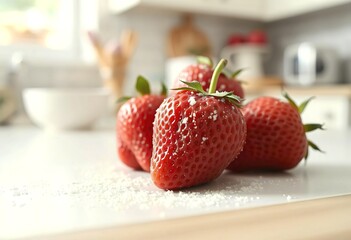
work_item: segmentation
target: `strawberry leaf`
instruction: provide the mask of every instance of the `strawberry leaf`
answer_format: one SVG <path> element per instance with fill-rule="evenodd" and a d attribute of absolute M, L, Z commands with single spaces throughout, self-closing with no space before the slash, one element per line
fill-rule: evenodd
<path fill-rule="evenodd" d="M 207 96 L 211 96 L 219 98 L 223 98 L 227 100 L 236 106 L 240 108 L 242 107 L 241 103 L 243 100 L 243 99 L 236 95 L 232 92 L 215 92 L 217 93 L 206 94 Z"/>
<path fill-rule="evenodd" d="M 308 145 L 308 149 L 307 147 L 306 153 L 304 157 L 305 161 L 305 165 L 306 164 L 308 156 L 309 156 L 309 147 L 310 147 L 315 150 L 320 152 L 325 153 L 325 152 L 320 149 L 316 144 L 309 140 L 307 140 Z"/>
<path fill-rule="evenodd" d="M 232 92 L 222 92 L 208 93 L 203 90 L 202 86 L 199 82 L 195 81 L 191 82 L 187 82 L 182 80 L 179 80 L 183 83 L 187 85 L 188 86 L 172 89 L 173 90 L 184 90 L 197 92 L 204 96 L 210 96 L 218 98 L 223 98 L 229 101 L 233 104 L 238 107 L 241 107 L 241 102 L 244 100 L 239 97 Z"/>
<path fill-rule="evenodd" d="M 295 102 L 288 94 L 288 93 L 283 90 L 282 94 L 284 98 L 286 98 L 292 107 L 296 109 L 298 112 L 299 110 L 299 108 Z"/>
<path fill-rule="evenodd" d="M 321 124 L 305 124 L 303 125 L 304 127 L 305 132 L 310 132 L 315 130 L 318 129 L 324 130 L 323 125 Z"/>
<path fill-rule="evenodd" d="M 211 68 L 213 67 L 213 63 L 211 59 L 211 58 L 204 56 L 198 56 L 197 59 L 197 63 L 207 65 L 211 67 Z"/>
<path fill-rule="evenodd" d="M 125 96 L 124 96 L 119 98 L 116 100 L 117 105 L 118 104 L 123 103 L 127 101 L 133 97 Z"/>
<path fill-rule="evenodd" d="M 239 69 L 232 73 L 230 77 L 234 79 L 235 78 L 244 70 L 246 69 L 244 68 L 240 68 L 242 69 Z"/>
<path fill-rule="evenodd" d="M 188 86 L 189 87 L 184 87 L 173 89 L 171 90 L 190 90 L 202 93 L 206 93 L 203 88 L 201 84 L 197 81 L 187 82 L 188 81 L 178 80 L 181 82 Z M 185 89 L 186 88 L 188 89 Z"/>
<path fill-rule="evenodd" d="M 309 140 L 308 141 L 308 146 L 309 146 L 313 149 L 317 151 L 323 152 L 323 153 L 325 152 L 321 150 L 316 144 Z"/>
<path fill-rule="evenodd" d="M 144 77 L 140 75 L 137 78 L 136 86 L 135 87 L 138 93 L 140 93 L 142 95 L 150 94 L 151 93 L 150 88 L 150 86 L 148 80 Z"/>
<path fill-rule="evenodd" d="M 222 98 L 229 98 L 237 101 L 239 102 L 244 100 L 242 99 L 238 96 L 234 94 L 232 93 L 234 92 L 215 92 L 217 93 L 208 94 L 211 96 Z"/>
<path fill-rule="evenodd" d="M 166 86 L 162 81 L 161 85 L 162 89 L 161 90 L 161 95 L 166 96 L 167 96 L 167 93 L 168 91 Z"/>
<path fill-rule="evenodd" d="M 226 99 L 234 105 L 240 108 L 242 99 L 236 95 L 232 92 L 220 92 L 216 91 L 216 88 L 219 76 L 227 63 L 227 59 L 221 59 L 219 63 L 217 64 L 215 68 L 212 76 L 210 85 L 209 90 L 208 92 L 204 91 L 204 90 L 201 84 L 197 81 L 187 82 L 188 81 L 178 80 L 180 81 L 187 86 L 183 87 L 182 87 L 174 89 L 172 90 L 187 90 L 196 92 L 203 96 L 210 96 L 218 98 Z"/>
<path fill-rule="evenodd" d="M 310 97 L 310 98 L 301 103 L 298 107 L 299 113 L 302 114 L 308 104 L 314 97 Z"/>

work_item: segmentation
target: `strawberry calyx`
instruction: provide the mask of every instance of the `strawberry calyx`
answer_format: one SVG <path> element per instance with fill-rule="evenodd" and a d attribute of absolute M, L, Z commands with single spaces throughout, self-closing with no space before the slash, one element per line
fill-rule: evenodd
<path fill-rule="evenodd" d="M 149 82 L 144 76 L 140 75 L 137 78 L 135 86 L 136 91 L 142 96 L 151 94 L 151 90 Z M 161 91 L 160 95 L 165 96 L 167 96 L 167 92 L 168 92 L 166 85 L 162 82 L 161 85 Z M 123 96 L 119 98 L 118 97 L 117 103 L 122 103 L 127 101 L 133 97 L 129 96 Z"/>
<path fill-rule="evenodd" d="M 235 79 L 240 73 L 246 69 L 247 68 L 242 68 L 240 69 L 239 69 L 230 74 L 230 78 L 233 79 Z"/>
<path fill-rule="evenodd" d="M 305 124 L 303 125 L 304 127 L 305 132 L 310 132 L 318 129 L 325 130 L 323 127 L 323 124 L 311 123 L 309 124 Z"/>
<path fill-rule="evenodd" d="M 186 90 L 196 92 L 202 95 L 203 96 L 210 96 L 218 98 L 222 98 L 227 100 L 233 104 L 238 107 L 241 107 L 241 102 L 244 100 L 232 92 L 220 92 L 216 91 L 216 90 L 218 79 L 223 69 L 227 63 L 227 60 L 223 59 L 221 59 L 221 60 L 216 66 L 213 73 L 211 80 L 210 86 L 208 92 L 205 91 L 202 86 L 198 81 L 186 82 L 188 81 L 179 80 L 187 86 L 173 89 L 171 90 Z"/>
<path fill-rule="evenodd" d="M 161 82 L 161 95 L 166 97 L 168 94 L 168 90 L 165 84 L 163 83 L 165 82 Z"/>
<path fill-rule="evenodd" d="M 146 95 L 151 93 L 149 81 L 144 77 L 140 75 L 137 78 L 136 84 L 135 87 L 136 91 L 142 96 Z"/>
<path fill-rule="evenodd" d="M 211 58 L 204 56 L 197 56 L 197 58 L 196 59 L 198 64 L 202 64 L 207 65 L 211 68 L 213 67 L 213 62 Z"/>
<path fill-rule="evenodd" d="M 222 69 L 221 73 L 222 72 L 228 79 L 235 79 L 240 73 L 246 69 L 247 68 L 242 68 L 237 70 L 233 72 L 232 72 L 226 69 Z M 200 64 L 207 65 L 211 68 L 213 68 L 213 62 L 211 58 L 204 56 L 197 56 L 197 63 Z M 242 83 L 242 81 L 238 81 L 241 83 Z"/>
<path fill-rule="evenodd" d="M 296 111 L 300 114 L 302 114 L 311 100 L 315 98 L 313 97 L 311 97 L 302 102 L 300 105 L 297 105 L 295 101 L 289 96 L 287 92 L 283 91 L 282 94 L 283 96 Z M 303 125 L 305 133 L 313 131 L 318 129 L 323 130 L 325 130 L 325 128 L 323 128 L 323 124 L 315 123 L 308 123 Z M 309 155 L 309 147 L 310 147 L 314 150 L 324 153 L 316 144 L 311 141 L 312 140 L 307 139 L 308 147 L 306 151 L 306 153 L 304 157 L 306 162 Z"/>

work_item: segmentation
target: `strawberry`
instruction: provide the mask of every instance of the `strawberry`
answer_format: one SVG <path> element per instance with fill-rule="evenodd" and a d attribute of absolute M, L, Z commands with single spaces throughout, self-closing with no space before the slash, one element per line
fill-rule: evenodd
<path fill-rule="evenodd" d="M 117 153 L 119 157 L 120 160 L 126 165 L 136 170 L 142 169 L 141 168 L 133 153 L 121 140 L 119 136 L 119 134 L 117 134 Z"/>
<path fill-rule="evenodd" d="M 187 86 L 177 89 L 182 90 L 164 101 L 159 108 L 156 113 L 153 132 L 153 150 L 151 162 L 151 173 L 152 179 L 156 186 L 162 189 L 178 189 L 197 185 L 208 182 L 218 177 L 229 164 L 234 160 L 241 150 L 243 146 L 246 134 L 246 125 L 242 115 L 237 106 L 240 98 L 232 93 L 228 92 L 215 92 L 217 79 L 222 69 L 226 64 L 226 60 L 221 60 L 217 66 L 212 77 L 212 81 L 209 93 L 205 92 L 202 88 L 200 82 L 182 82 Z"/>
<path fill-rule="evenodd" d="M 179 80 L 191 82 L 189 81 L 199 81 L 205 91 L 209 90 L 212 74 L 213 76 L 212 62 L 209 58 L 205 57 L 198 57 L 198 64 L 194 64 L 190 65 L 180 72 L 179 77 L 178 75 L 178 80 L 174 82 L 173 87 L 176 88 L 187 86 Z M 236 77 L 242 70 L 239 70 L 231 74 L 227 74 L 221 73 L 219 77 L 216 90 L 221 91 L 233 92 L 233 93 L 241 98 L 244 98 L 244 91 L 242 87 L 240 82 L 235 79 Z"/>
<path fill-rule="evenodd" d="M 137 79 L 136 89 L 143 95 L 140 97 L 132 98 L 122 105 L 117 115 L 117 121 L 116 125 L 117 133 L 118 154 L 121 161 L 131 168 L 137 169 L 141 167 L 145 171 L 150 171 L 150 161 L 152 153 L 152 128 L 156 110 L 160 105 L 164 99 L 164 95 L 150 95 L 150 88 L 147 80 L 140 76 Z M 164 90 L 162 94 L 165 94 Z"/>
<path fill-rule="evenodd" d="M 306 132 L 318 129 L 323 129 L 321 124 L 303 124 L 300 115 L 304 110 L 311 98 L 304 102 L 298 107 L 294 101 L 285 93 L 283 94 L 290 102 L 284 102 L 278 99 L 270 97 L 261 97 L 254 100 L 247 104 L 242 110 L 247 126 L 247 136 L 244 148 L 236 160 L 231 163 L 228 169 L 238 172 L 252 170 L 285 170 L 293 168 L 305 157 L 307 159 L 309 146 L 316 150 L 320 150 L 316 145 L 307 139 Z"/>

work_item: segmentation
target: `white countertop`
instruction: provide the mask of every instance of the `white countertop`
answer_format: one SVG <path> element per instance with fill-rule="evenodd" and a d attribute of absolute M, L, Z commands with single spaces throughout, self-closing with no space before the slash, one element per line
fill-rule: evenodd
<path fill-rule="evenodd" d="M 115 141 L 114 124 L 112 121 L 107 128 L 102 127 L 89 131 L 61 132 L 47 132 L 32 126 L 0 126 L 0 239 L 16 238 L 81 230 L 193 215 L 266 205 L 346 194 L 351 193 L 351 131 L 327 131 L 311 133 L 311 138 L 327 153 L 323 154 L 312 152 L 306 167 L 302 162 L 296 169 L 284 173 L 242 174 L 237 175 L 226 172 L 217 180 L 209 184 L 177 192 L 159 190 L 152 183 L 148 173 L 132 171 L 120 164 L 115 153 Z"/>

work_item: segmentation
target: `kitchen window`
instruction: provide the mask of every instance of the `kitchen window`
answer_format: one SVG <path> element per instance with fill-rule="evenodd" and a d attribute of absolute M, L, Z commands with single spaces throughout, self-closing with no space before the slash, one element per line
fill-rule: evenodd
<path fill-rule="evenodd" d="M 84 47 L 84 31 L 91 29 L 96 29 L 98 0 L 83 1 L 79 0 L 13 0 L 9 1 L 0 1 L 0 57 L 7 60 L 13 53 L 18 52 L 22 53 L 27 60 L 34 61 L 45 62 L 50 61 L 54 62 L 61 61 L 75 61 L 82 58 Z"/>

